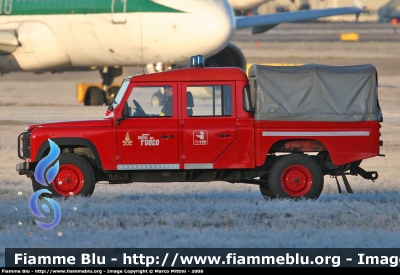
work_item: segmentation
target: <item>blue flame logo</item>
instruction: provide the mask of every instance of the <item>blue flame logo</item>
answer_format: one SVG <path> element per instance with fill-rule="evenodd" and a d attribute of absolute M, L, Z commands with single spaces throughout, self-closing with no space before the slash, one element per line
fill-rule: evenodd
<path fill-rule="evenodd" d="M 36 167 L 34 175 L 37 182 L 38 182 L 42 185 L 47 186 L 53 181 L 57 174 L 59 170 L 59 161 L 58 161 L 51 167 L 49 167 L 58 157 L 60 153 L 60 150 L 58 146 L 54 142 L 49 139 L 48 139 L 50 146 L 50 150 L 49 154 L 40 161 L 39 162 Z M 47 168 L 47 173 L 46 171 Z"/>
<path fill-rule="evenodd" d="M 52 140 L 48 139 L 50 147 L 50 151 L 48 155 L 41 160 L 39 162 L 36 167 L 34 175 L 37 182 L 44 186 L 48 187 L 55 178 L 59 170 L 59 162 L 57 159 L 60 154 L 60 148 Z M 35 220 L 38 225 L 43 229 L 50 229 L 56 226 L 60 222 L 61 218 L 61 210 L 57 202 L 50 198 L 45 198 L 46 201 L 53 207 L 54 211 L 54 220 L 50 223 L 45 223 Z M 37 204 L 40 195 L 44 193 L 52 194 L 48 189 L 42 189 L 37 191 L 30 197 L 29 204 L 30 209 L 32 213 L 38 217 L 42 218 L 46 216 L 40 211 Z M 46 204 L 42 204 L 42 208 L 46 213 L 50 213 L 50 209 Z M 58 161 L 55 164 L 51 166 L 56 160 Z"/>

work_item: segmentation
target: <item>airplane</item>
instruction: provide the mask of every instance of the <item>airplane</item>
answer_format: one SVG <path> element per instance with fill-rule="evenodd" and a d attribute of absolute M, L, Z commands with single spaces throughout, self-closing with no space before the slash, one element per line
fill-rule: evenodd
<path fill-rule="evenodd" d="M 228 0 L 232 7 L 235 12 L 236 15 L 244 15 L 248 13 L 249 12 L 254 13 L 252 12 L 263 4 L 274 1 L 275 0 Z M 310 9 L 310 7 L 309 0 L 297 0 L 299 5 L 298 10 L 309 9 Z M 364 8 L 366 8 L 362 3 L 360 0 L 354 0 L 354 5 L 360 8 L 366 9 Z M 290 2 L 294 3 L 297 1 L 295 0 L 290 0 Z M 396 0 L 392 0 L 391 2 L 395 1 Z"/>
<path fill-rule="evenodd" d="M 398 8 L 400 5 L 400 0 L 392 0 L 381 6 L 378 10 L 379 20 L 377 21 L 382 22 L 389 22 L 394 18 L 400 18 L 400 12 L 398 9 Z"/>
<path fill-rule="evenodd" d="M 204 55 L 206 66 L 234 66 L 246 69 L 246 60 L 241 50 L 231 42 L 235 29 L 252 28 L 252 34 L 261 33 L 281 23 L 315 19 L 323 17 L 344 14 L 361 14 L 363 10 L 354 6 L 325 9 L 239 17 L 235 17 L 232 8 L 227 0 L 45 0 L 0 0 L 0 74 L 21 71 L 28 71 L 36 73 L 98 70 L 102 79 L 102 85 L 88 87 L 84 92 L 84 105 L 97 105 L 110 104 L 118 91 L 118 86 L 113 86 L 114 79 L 122 74 L 122 67 L 130 66 L 155 64 L 160 61 L 164 68 L 172 68 L 178 64 L 187 63 L 192 55 Z"/>

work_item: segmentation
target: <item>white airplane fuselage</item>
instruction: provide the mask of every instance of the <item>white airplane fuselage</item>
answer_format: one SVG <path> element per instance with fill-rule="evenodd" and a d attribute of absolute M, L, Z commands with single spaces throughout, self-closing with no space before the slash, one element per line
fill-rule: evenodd
<path fill-rule="evenodd" d="M 273 1 L 271 0 L 228 0 L 234 10 L 242 11 L 243 10 L 249 10 L 251 9 L 259 6 L 265 2 Z"/>
<path fill-rule="evenodd" d="M 139 12 L 83 14 L 14 15 L 0 14 L 0 33 L 14 32 L 18 46 L 8 54 L 16 60 L 21 70 L 28 71 L 64 70 L 81 68 L 113 66 L 130 66 L 139 64 L 160 62 L 171 63 L 187 62 L 194 55 L 201 54 L 207 57 L 220 51 L 229 43 L 233 36 L 235 24 L 233 12 L 226 0 L 159 0 L 154 2 L 182 11 L 177 13 L 159 12 Z M 8 39 L 6 44 L 15 45 L 15 40 Z M 7 72 L 7 68 L 2 67 L 0 71 Z M 2 44 L 0 35 L 0 45 Z"/>
<path fill-rule="evenodd" d="M 34 73 L 91 70 L 98 69 L 102 78 L 101 89 L 97 84 L 77 89 L 79 100 L 83 100 L 85 105 L 93 105 L 110 104 L 118 91 L 117 87 L 112 87 L 115 77 L 122 75 L 122 67 L 146 64 L 149 72 L 155 69 L 153 64 L 161 62 L 163 69 L 183 64 L 188 65 L 191 56 L 204 55 L 206 67 L 238 67 L 245 70 L 247 62 L 243 52 L 231 42 L 235 29 L 251 28 L 252 34 L 260 34 L 281 23 L 301 21 L 342 14 L 358 14 L 363 10 L 357 7 L 349 7 L 261 15 L 235 17 L 233 9 L 227 0 L 0 0 L 0 75 L 16 71 L 30 71 Z M 247 9 L 268 0 L 247 0 L 241 1 L 229 0 L 236 9 Z M 199 96 L 203 92 L 203 96 L 207 95 L 207 91 L 197 91 Z"/>

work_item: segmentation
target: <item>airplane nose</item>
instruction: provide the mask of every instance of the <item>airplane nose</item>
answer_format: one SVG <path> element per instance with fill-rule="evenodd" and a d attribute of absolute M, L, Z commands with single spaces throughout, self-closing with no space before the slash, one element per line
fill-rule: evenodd
<path fill-rule="evenodd" d="M 136 41 L 141 41 L 144 46 L 145 54 L 145 62 L 150 63 L 161 61 L 172 63 L 188 62 L 193 55 L 202 55 L 206 58 L 219 52 L 226 47 L 233 38 L 235 27 L 235 19 L 233 10 L 227 0 L 153 0 L 168 11 L 157 13 L 143 13 L 141 23 L 143 30 L 143 36 L 138 36 L 142 32 L 138 27 L 137 21 L 129 23 L 132 29 L 136 30 L 135 34 L 137 38 Z"/>
<path fill-rule="evenodd" d="M 235 19 L 233 11 L 227 0 L 210 0 L 206 1 L 202 0 L 204 7 L 200 6 L 196 13 L 196 19 L 192 23 L 192 27 L 196 34 L 195 38 L 198 46 L 198 52 L 204 54 L 206 58 L 216 53 L 223 49 L 233 38 L 235 26 Z M 202 12 L 199 11 L 203 8 Z"/>

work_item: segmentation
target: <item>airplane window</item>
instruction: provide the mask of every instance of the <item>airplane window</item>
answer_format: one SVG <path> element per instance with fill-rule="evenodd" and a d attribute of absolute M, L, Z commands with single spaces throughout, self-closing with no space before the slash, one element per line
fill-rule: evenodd
<path fill-rule="evenodd" d="M 230 85 L 215 85 L 213 86 L 191 86 L 187 87 L 187 92 L 191 93 L 193 100 L 192 107 L 188 106 L 188 109 L 192 109 L 190 110 L 191 116 L 232 116 L 232 89 Z"/>

